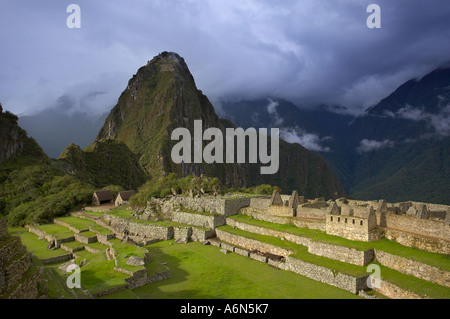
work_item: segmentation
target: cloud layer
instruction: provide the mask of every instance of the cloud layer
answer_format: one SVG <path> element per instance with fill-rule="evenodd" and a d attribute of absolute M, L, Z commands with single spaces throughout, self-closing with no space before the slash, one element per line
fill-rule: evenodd
<path fill-rule="evenodd" d="M 380 0 L 382 29 L 368 29 L 366 8 L 373 0 L 305 0 L 297 1 L 243 0 L 237 1 L 215 0 L 159 0 L 126 2 L 116 0 L 76 1 L 81 8 L 81 29 L 68 29 L 66 25 L 68 1 L 23 1 L 5 0 L 0 3 L 0 100 L 4 107 L 16 113 L 29 113 L 55 105 L 61 96 L 68 95 L 73 97 L 76 108 L 89 111 L 106 111 L 114 105 L 133 73 L 148 60 L 162 51 L 175 51 L 184 57 L 192 72 L 199 88 L 214 102 L 224 98 L 257 98 L 265 96 L 278 96 L 306 106 L 324 103 L 345 105 L 355 114 L 386 96 L 406 80 L 420 76 L 448 60 L 450 49 L 450 7 L 447 0 Z M 91 95 L 101 91 L 102 95 Z"/>

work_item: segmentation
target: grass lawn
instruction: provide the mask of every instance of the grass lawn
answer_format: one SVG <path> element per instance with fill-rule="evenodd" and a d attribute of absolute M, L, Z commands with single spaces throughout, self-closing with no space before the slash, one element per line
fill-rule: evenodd
<path fill-rule="evenodd" d="M 367 250 L 373 248 L 395 255 L 431 265 L 445 270 L 450 271 L 450 255 L 433 253 L 417 249 L 418 248 L 408 247 L 404 246 L 396 242 L 385 239 L 372 242 L 353 241 L 338 236 L 328 235 L 322 231 L 305 228 L 300 228 L 290 224 L 279 224 L 258 220 L 246 215 L 235 215 L 228 218 L 241 222 L 274 230 L 278 231 L 291 233 L 297 235 L 309 238 L 315 241 L 323 242 L 352 248 L 359 250 Z"/>
<path fill-rule="evenodd" d="M 196 242 L 185 244 L 173 244 L 173 241 L 163 241 L 146 246 L 151 256 L 151 263 L 159 263 L 166 262 L 171 272 L 171 278 L 134 289 L 132 292 L 140 298 L 157 299 L 167 298 L 174 299 L 212 298 L 217 299 L 244 298 L 290 299 L 309 298 L 358 298 L 358 296 L 344 290 L 315 281 L 288 271 L 280 270 L 263 263 L 233 253 L 225 255 L 216 247 L 202 245 Z M 116 294 L 107 296 L 107 298 L 114 298 Z M 125 292 L 119 292 L 122 296 Z"/>
<path fill-rule="evenodd" d="M 148 252 L 145 248 L 132 245 L 128 244 L 122 243 L 117 239 L 113 239 L 110 241 L 113 245 L 113 249 L 116 251 L 117 267 L 119 268 L 132 271 L 136 271 L 145 268 L 142 266 L 137 266 L 129 265 L 126 263 L 129 258 L 125 256 L 135 256 L 140 258 L 144 258 L 144 254 Z"/>
<path fill-rule="evenodd" d="M 16 236 L 20 236 L 23 244 L 26 246 L 27 250 L 34 254 L 38 259 L 46 259 L 59 256 L 68 254 L 68 252 L 59 248 L 60 249 L 51 250 L 47 249 L 48 243 L 46 240 L 39 240 L 38 236 L 34 234 L 29 232 L 26 228 L 18 227 L 16 228 L 9 228 L 10 234 Z"/>
<path fill-rule="evenodd" d="M 88 238 L 94 237 L 98 236 L 96 235 L 98 234 L 91 231 L 85 231 L 87 232 L 82 232 L 77 235 Z"/>
<path fill-rule="evenodd" d="M 108 235 L 113 233 L 109 230 L 98 225 L 91 227 L 91 231 L 98 233 L 101 235 Z"/>
<path fill-rule="evenodd" d="M 115 265 L 114 260 L 107 261 L 105 253 L 92 254 L 86 251 L 76 252 L 80 257 L 76 259 L 78 265 L 85 257 L 87 261 L 87 264 L 81 268 L 81 285 L 83 289 L 88 289 L 93 294 L 118 286 L 121 286 L 125 284 L 124 279 L 130 277 L 127 275 L 114 270 Z M 59 270 L 58 271 L 66 281 L 67 276 Z"/>
<path fill-rule="evenodd" d="M 61 217 L 56 219 L 58 220 L 68 224 L 72 227 L 78 230 L 82 230 L 89 229 L 89 227 L 97 225 L 96 224 L 96 223 L 90 220 L 80 218 L 71 216 L 66 216 L 68 217 Z"/>
<path fill-rule="evenodd" d="M 34 226 L 34 227 L 39 229 L 47 233 L 47 234 L 55 236 L 58 239 L 62 239 L 72 237 L 74 236 L 73 232 L 72 232 L 65 227 L 57 224 L 45 224 L 43 225 Z"/>
<path fill-rule="evenodd" d="M 409 275 L 404 274 L 378 264 L 380 267 L 380 272 L 381 278 L 394 284 L 398 286 L 415 292 L 421 295 L 430 297 L 434 299 L 450 299 L 450 288 L 444 287 L 416 277 Z"/>
<path fill-rule="evenodd" d="M 307 247 L 284 240 L 284 241 L 279 238 L 252 233 L 240 230 L 227 225 L 224 225 L 217 228 L 227 232 L 233 234 L 256 240 L 293 251 L 295 253 L 289 256 L 295 258 L 318 265 L 346 274 L 357 277 L 367 275 L 366 267 L 359 266 L 338 261 L 309 253 Z"/>

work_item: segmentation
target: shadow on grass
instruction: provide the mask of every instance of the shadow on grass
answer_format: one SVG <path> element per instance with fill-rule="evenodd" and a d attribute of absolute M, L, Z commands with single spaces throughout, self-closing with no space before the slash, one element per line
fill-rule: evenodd
<path fill-rule="evenodd" d="M 208 298 L 208 296 L 201 296 L 200 291 L 191 289 L 175 290 L 167 291 L 167 286 L 176 285 L 186 281 L 189 273 L 180 267 L 182 256 L 179 258 L 175 256 L 164 253 L 162 249 L 156 245 L 150 245 L 144 247 L 148 249 L 150 256 L 150 268 L 154 267 L 162 270 L 166 270 L 166 268 L 161 266 L 163 264 L 170 269 L 170 277 L 171 278 L 156 282 L 134 289 L 132 293 L 136 294 L 139 298 L 146 299 L 177 299 L 202 298 Z"/>

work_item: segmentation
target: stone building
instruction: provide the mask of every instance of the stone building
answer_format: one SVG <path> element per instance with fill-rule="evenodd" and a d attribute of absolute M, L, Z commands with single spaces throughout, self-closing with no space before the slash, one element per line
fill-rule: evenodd
<path fill-rule="evenodd" d="M 121 205 L 128 204 L 129 202 L 130 197 L 137 193 L 135 192 L 137 191 L 132 190 L 128 191 L 125 191 L 119 192 L 117 196 L 115 201 L 115 205 L 116 207 Z"/>
<path fill-rule="evenodd" d="M 100 191 L 95 191 L 92 197 L 92 205 L 98 206 L 100 205 L 113 203 L 114 200 L 113 195 L 110 190 L 98 190 Z"/>
<path fill-rule="evenodd" d="M 297 208 L 300 202 L 297 191 L 293 191 L 292 195 L 291 195 L 287 201 L 283 201 L 281 196 L 277 190 L 275 190 L 272 195 L 269 207 L 269 215 L 279 216 L 296 217 L 297 215 Z"/>
<path fill-rule="evenodd" d="M 336 202 L 333 202 L 326 216 L 326 234 L 334 235 L 353 240 L 362 241 L 371 241 L 379 239 L 377 228 L 377 219 L 375 211 L 372 206 L 365 206 L 367 207 L 344 205 L 338 206 Z"/>

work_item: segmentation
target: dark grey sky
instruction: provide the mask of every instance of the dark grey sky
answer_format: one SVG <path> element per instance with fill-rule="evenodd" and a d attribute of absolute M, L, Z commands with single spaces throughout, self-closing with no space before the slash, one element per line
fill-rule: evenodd
<path fill-rule="evenodd" d="M 336 103 L 350 107 L 354 114 L 377 102 L 408 79 L 423 75 L 450 59 L 450 0 L 300 0 L 296 1 L 248 0 L 152 0 L 146 1 L 80 0 L 1 0 L 0 8 L 0 100 L 5 108 L 17 114 L 28 114 L 69 100 L 73 108 L 96 113 L 104 112 L 113 106 L 133 74 L 152 57 L 163 51 L 174 51 L 184 57 L 200 89 L 218 106 L 221 98 L 254 98 L 267 95 L 278 96 L 306 106 L 318 103 Z M 71 2 L 81 6 L 81 29 L 70 29 L 66 27 L 67 7 Z M 366 8 L 371 2 L 381 6 L 381 29 L 368 29 Z"/>

